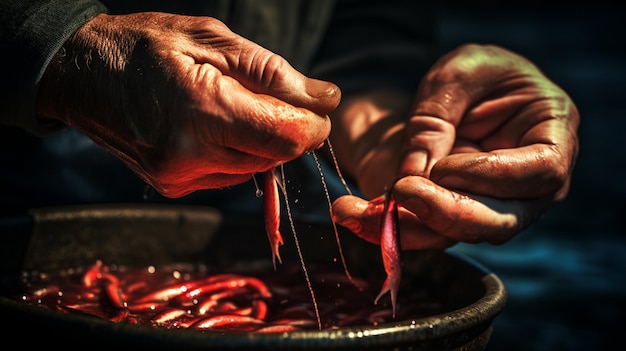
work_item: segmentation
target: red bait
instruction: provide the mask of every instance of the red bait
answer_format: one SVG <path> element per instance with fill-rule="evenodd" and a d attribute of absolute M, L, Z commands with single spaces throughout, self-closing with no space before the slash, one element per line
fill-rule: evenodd
<path fill-rule="evenodd" d="M 381 227 L 381 238 L 380 243 L 383 263 L 387 276 L 380 292 L 376 298 L 374 303 L 376 304 L 383 294 L 389 292 L 392 304 L 392 314 L 395 318 L 396 302 L 397 294 L 399 289 L 401 278 L 400 251 L 398 228 L 398 209 L 396 201 L 393 198 L 391 191 L 392 186 L 385 195 L 385 199 Z"/>
<path fill-rule="evenodd" d="M 264 207 L 265 225 L 272 252 L 272 259 L 275 271 L 276 269 L 276 260 L 282 264 L 279 249 L 284 243 L 280 229 L 280 201 L 278 189 L 278 181 L 275 176 L 274 169 L 272 169 L 264 173 L 264 200 L 263 198 Z"/>

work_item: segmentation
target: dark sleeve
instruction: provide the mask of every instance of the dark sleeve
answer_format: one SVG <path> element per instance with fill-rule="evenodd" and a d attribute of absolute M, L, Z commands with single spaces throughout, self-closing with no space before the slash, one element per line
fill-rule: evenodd
<path fill-rule="evenodd" d="M 414 90 L 422 76 L 433 63 L 436 46 L 436 6 L 428 1 L 404 0 L 379 1 L 375 0 L 338 0 L 332 18 L 310 72 L 312 76 L 334 82 L 340 87 L 344 96 L 357 91 L 385 88 L 408 90 Z"/>
<path fill-rule="evenodd" d="M 20 127 L 40 136 L 54 130 L 56 126 L 40 124 L 35 115 L 35 103 L 40 79 L 52 57 L 62 45 L 79 27 L 98 14 L 107 11 L 102 4 L 94 0 L 37 0 L 33 1 L 17 0 L 3 0 L 0 4 L 0 65 L 3 89 L 0 93 L 0 123 Z"/>

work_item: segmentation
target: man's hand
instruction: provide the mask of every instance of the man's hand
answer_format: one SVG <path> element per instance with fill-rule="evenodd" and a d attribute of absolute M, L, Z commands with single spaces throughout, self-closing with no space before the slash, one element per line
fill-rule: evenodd
<path fill-rule="evenodd" d="M 341 91 L 333 84 L 305 77 L 279 56 L 232 32 L 221 21 L 206 17 L 191 17 L 160 13 L 139 13 L 119 16 L 99 15 L 81 27 L 57 54 L 49 66 L 42 80 L 37 109 L 39 117 L 54 119 L 81 130 L 99 144 L 120 158 L 143 179 L 166 197 L 179 197 L 200 189 L 224 187 L 248 181 L 252 174 L 269 169 L 321 146 L 330 133 L 330 121 L 327 114 L 338 105 Z"/>
<path fill-rule="evenodd" d="M 386 137 L 381 144 L 397 146 L 395 154 L 386 146 L 383 153 L 376 150 L 376 140 L 367 141 L 367 133 L 355 138 L 362 145 L 371 145 L 351 174 L 373 200 L 369 202 L 349 196 L 337 199 L 333 205 L 334 219 L 368 241 L 377 242 L 378 219 L 382 210 L 380 194 L 399 177 L 392 193 L 402 210 L 399 218 L 402 249 L 446 247 L 458 242 L 487 242 L 498 244 L 508 241 L 542 215 L 548 207 L 566 196 L 578 151 L 579 114 L 570 97 L 525 58 L 497 46 L 465 45 L 441 58 L 423 79 L 407 118 L 402 122 L 394 110 L 377 108 L 391 118 L 376 122 L 389 128 L 375 134 Z M 395 175 L 389 175 L 394 172 L 370 171 L 387 169 L 397 165 Z M 407 105 L 405 100 L 395 111 L 404 111 Z M 360 112 L 352 110 L 352 118 Z M 353 106 L 364 103 L 352 101 Z"/>

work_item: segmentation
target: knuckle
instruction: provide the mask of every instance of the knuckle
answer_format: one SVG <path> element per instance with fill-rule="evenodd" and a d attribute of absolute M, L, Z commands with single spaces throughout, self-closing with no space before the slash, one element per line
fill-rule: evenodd
<path fill-rule="evenodd" d="M 544 180 L 545 187 L 547 192 L 552 193 L 556 192 L 562 188 L 566 183 L 567 185 L 571 172 L 571 165 L 559 151 L 555 146 L 551 148 L 548 148 L 544 155 L 543 159 L 546 164 L 544 168 L 549 170 L 549 171 Z"/>
<path fill-rule="evenodd" d="M 279 55 L 264 49 L 258 51 L 254 58 L 253 67 L 258 67 L 255 74 L 260 85 L 269 89 L 281 85 L 284 81 L 284 77 L 286 66 L 286 61 Z"/>

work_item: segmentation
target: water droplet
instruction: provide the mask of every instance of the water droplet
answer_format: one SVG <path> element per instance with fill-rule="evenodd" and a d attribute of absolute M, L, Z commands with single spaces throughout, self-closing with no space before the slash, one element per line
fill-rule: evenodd
<path fill-rule="evenodd" d="M 261 189 L 257 189 L 255 193 L 256 197 L 258 198 L 263 196 L 263 191 Z"/>

